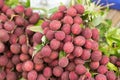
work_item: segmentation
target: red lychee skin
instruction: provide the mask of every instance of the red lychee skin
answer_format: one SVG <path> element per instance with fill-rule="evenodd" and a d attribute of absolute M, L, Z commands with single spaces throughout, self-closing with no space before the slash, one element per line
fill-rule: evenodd
<path fill-rule="evenodd" d="M 64 57 L 60 58 L 58 64 L 60 65 L 58 66 L 65 67 L 68 65 L 69 61 L 67 57 Z"/>
<path fill-rule="evenodd" d="M 28 54 L 29 46 L 28 48 L 27 44 L 23 44 L 21 47 L 21 49 L 22 53 L 27 54 Z"/>
<path fill-rule="evenodd" d="M 39 58 L 36 54 L 33 59 L 33 62 L 36 64 L 42 64 L 43 63 L 43 59 Z"/>
<path fill-rule="evenodd" d="M 13 54 L 12 53 L 11 51 L 6 51 L 5 53 L 8 58 L 11 58 Z"/>
<path fill-rule="evenodd" d="M 72 54 L 68 54 L 69 56 L 68 55 L 69 60 L 72 60 L 76 57 Z"/>
<path fill-rule="evenodd" d="M 25 31 L 27 35 L 31 36 L 32 34 L 33 36 L 34 32 L 28 29 L 34 25 L 28 25 Z"/>
<path fill-rule="evenodd" d="M 106 66 L 104 65 L 100 65 L 97 70 L 97 72 L 101 74 L 105 74 L 108 70 Z"/>
<path fill-rule="evenodd" d="M 43 60 L 44 58 L 44 62 L 49 64 L 53 61 L 48 57 L 44 57 Z"/>
<path fill-rule="evenodd" d="M 85 61 L 79 58 L 75 58 L 74 61 L 74 62 L 76 65 L 80 64 L 84 64 L 85 62 Z"/>
<path fill-rule="evenodd" d="M 66 53 L 70 53 L 73 52 L 74 48 L 74 46 L 72 42 L 66 42 L 63 47 L 63 49 Z"/>
<path fill-rule="evenodd" d="M 53 68 L 53 75 L 57 77 L 60 77 L 61 76 L 63 72 L 63 68 L 59 66 L 57 66 Z"/>
<path fill-rule="evenodd" d="M 46 77 L 42 74 L 39 74 L 37 80 L 47 80 L 47 78 L 44 78 Z"/>
<path fill-rule="evenodd" d="M 77 4 L 75 5 L 74 6 L 74 7 L 77 11 L 77 13 L 82 14 L 84 13 L 84 8 L 81 4 Z"/>
<path fill-rule="evenodd" d="M 19 37 L 21 35 L 25 32 L 24 31 L 22 28 L 19 27 L 14 30 L 14 34 Z"/>
<path fill-rule="evenodd" d="M 26 20 L 22 17 L 18 16 L 16 18 L 15 16 L 15 21 L 16 25 L 23 27 L 24 25 L 24 21 Z"/>
<path fill-rule="evenodd" d="M 34 34 L 33 37 L 33 42 L 36 43 L 41 43 L 41 39 L 43 35 L 44 34 L 38 32 Z"/>
<path fill-rule="evenodd" d="M 19 55 L 14 55 L 12 58 L 12 63 L 16 65 L 16 64 L 20 63 L 20 60 Z"/>
<path fill-rule="evenodd" d="M 83 36 L 78 36 L 74 38 L 74 44 L 78 46 L 83 46 L 84 45 L 86 40 L 85 39 Z"/>
<path fill-rule="evenodd" d="M 67 42 L 72 42 L 73 37 L 70 35 L 66 35 L 64 40 L 65 44 Z"/>
<path fill-rule="evenodd" d="M 98 50 L 99 49 L 99 45 L 98 42 L 94 41 L 92 41 L 92 50 Z"/>
<path fill-rule="evenodd" d="M 97 69 L 99 67 L 100 63 L 98 62 L 91 62 L 90 64 L 90 68 L 93 70 Z"/>
<path fill-rule="evenodd" d="M 15 7 L 14 11 L 19 14 L 25 13 L 24 12 L 24 6 L 20 5 L 19 5 Z"/>
<path fill-rule="evenodd" d="M 50 20 L 59 20 L 63 18 L 63 13 L 61 12 L 56 12 L 50 16 Z"/>
<path fill-rule="evenodd" d="M 45 67 L 43 71 L 43 74 L 46 78 L 50 78 L 52 75 L 52 69 L 49 67 Z"/>
<path fill-rule="evenodd" d="M 65 33 L 62 31 L 57 31 L 55 34 L 55 38 L 60 41 L 62 41 L 65 37 Z"/>
<path fill-rule="evenodd" d="M 4 0 L 0 0 L 0 10 L 4 5 Z"/>
<path fill-rule="evenodd" d="M 50 21 L 44 21 L 41 26 L 42 28 L 43 29 L 47 27 L 49 27 Z"/>
<path fill-rule="evenodd" d="M 0 42 L 0 53 L 4 52 L 5 51 L 5 47 L 4 43 Z"/>
<path fill-rule="evenodd" d="M 10 37 L 9 41 L 11 45 L 12 44 L 16 44 L 18 40 L 18 38 L 15 34 L 11 34 Z"/>
<path fill-rule="evenodd" d="M 58 8 L 60 12 L 63 12 L 67 10 L 66 6 L 62 5 L 60 6 L 58 7 L 60 8 Z"/>
<path fill-rule="evenodd" d="M 17 80 L 17 76 L 15 72 L 8 72 L 6 76 L 6 80 Z"/>
<path fill-rule="evenodd" d="M 82 34 L 86 39 L 90 39 L 92 36 L 92 30 L 90 28 L 86 28 L 82 30 Z"/>
<path fill-rule="evenodd" d="M 106 76 L 102 74 L 98 74 L 95 76 L 95 80 L 107 80 Z"/>
<path fill-rule="evenodd" d="M 73 54 L 74 56 L 79 57 L 82 55 L 83 51 L 82 47 L 80 47 L 76 46 L 74 49 Z"/>
<path fill-rule="evenodd" d="M 30 56 L 29 58 L 29 55 L 22 53 L 20 55 L 20 60 L 24 62 L 25 61 L 29 60 Z"/>
<path fill-rule="evenodd" d="M 44 64 L 35 64 L 35 70 L 38 71 L 42 71 L 44 68 Z"/>
<path fill-rule="evenodd" d="M 91 60 L 94 61 L 100 61 L 102 57 L 102 55 L 101 51 L 97 50 L 95 51 L 93 51 L 91 55 Z"/>
<path fill-rule="evenodd" d="M 26 44 L 27 42 L 27 36 L 23 34 L 24 35 L 19 36 L 19 44 Z"/>
<path fill-rule="evenodd" d="M 9 8 L 10 7 L 4 4 L 1 10 L 3 10 L 1 11 L 5 13 Z"/>
<path fill-rule="evenodd" d="M 8 9 L 6 11 L 6 15 L 9 17 L 11 17 L 16 14 L 15 13 L 13 10 L 14 9 Z"/>
<path fill-rule="evenodd" d="M 67 15 L 67 17 L 66 15 L 63 19 L 63 23 L 67 24 L 71 24 L 69 25 L 73 24 L 73 18 L 72 17 Z"/>
<path fill-rule="evenodd" d="M 0 66 L 6 66 L 8 62 L 8 60 L 7 56 L 3 55 L 4 56 L 0 56 Z"/>
<path fill-rule="evenodd" d="M 57 39 L 53 39 L 50 41 L 50 45 L 51 49 L 56 50 L 60 47 L 60 41 L 56 40 Z"/>
<path fill-rule="evenodd" d="M 38 21 L 40 17 L 38 13 L 33 13 L 31 17 L 29 18 L 29 22 L 32 24 L 36 24 Z"/>
<path fill-rule="evenodd" d="M 15 54 L 19 54 L 20 52 L 20 45 L 16 43 L 17 44 L 12 44 L 10 47 L 11 52 Z"/>
<path fill-rule="evenodd" d="M 28 72 L 22 72 L 22 77 L 26 79 L 27 79 L 27 76 Z"/>
<path fill-rule="evenodd" d="M 58 52 L 56 51 L 52 51 L 50 56 L 49 57 L 50 59 L 55 60 L 57 57 L 58 59 Z"/>
<path fill-rule="evenodd" d="M 71 26 L 69 24 L 65 24 L 63 25 L 61 30 L 65 32 L 64 33 L 68 35 L 69 33 L 70 35 L 71 29 L 70 31 Z"/>
<path fill-rule="evenodd" d="M 13 62 L 10 60 L 9 60 L 6 66 L 7 69 L 12 69 L 14 66 Z"/>
<path fill-rule="evenodd" d="M 33 13 L 31 8 L 26 8 L 25 13 L 25 14 L 27 17 L 31 17 Z"/>
<path fill-rule="evenodd" d="M 85 42 L 84 46 L 86 47 L 84 48 L 91 49 L 93 48 L 93 45 L 92 40 L 87 39 Z"/>
<path fill-rule="evenodd" d="M 71 16 L 72 16 L 72 17 L 77 15 L 77 13 L 76 9 L 75 9 L 72 7 L 71 7 L 67 9 L 66 13 Z"/>
<path fill-rule="evenodd" d="M 120 61 L 117 61 L 116 64 L 119 68 L 120 66 Z"/>
<path fill-rule="evenodd" d="M 5 14 L 1 14 L 0 17 L 0 21 L 2 22 L 6 22 L 8 19 L 6 15 Z"/>
<path fill-rule="evenodd" d="M 11 31 L 14 30 L 15 26 L 15 23 L 12 21 L 7 21 L 6 23 L 5 21 L 4 27 L 7 31 Z"/>
<path fill-rule="evenodd" d="M 64 72 L 63 72 L 61 76 L 61 80 L 69 80 L 69 73 L 70 72 L 66 71 Z"/>
<path fill-rule="evenodd" d="M 72 80 L 78 80 L 78 75 L 73 71 L 72 70 L 69 74 L 69 79 Z"/>
<path fill-rule="evenodd" d="M 105 55 L 103 55 L 101 61 L 100 59 L 100 64 L 105 65 L 109 62 L 109 57 Z"/>
<path fill-rule="evenodd" d="M 0 29 L 3 29 L 3 23 L 0 23 Z"/>
<path fill-rule="evenodd" d="M 110 56 L 110 62 L 114 64 L 116 63 L 117 59 L 117 57 L 115 56 Z"/>
<path fill-rule="evenodd" d="M 87 71 L 86 67 L 84 65 L 80 64 L 78 64 L 75 68 L 75 72 L 80 75 L 86 73 Z"/>
<path fill-rule="evenodd" d="M 90 50 L 86 49 L 84 49 L 82 55 L 79 57 L 83 60 L 88 60 L 89 59 L 91 55 Z"/>
<path fill-rule="evenodd" d="M 27 79 L 30 80 L 36 80 L 38 75 L 36 71 L 35 70 L 31 70 L 33 71 L 28 72 Z"/>
<path fill-rule="evenodd" d="M 5 71 L 1 71 L 0 74 L 0 80 L 5 80 L 6 75 Z"/>
<path fill-rule="evenodd" d="M 22 72 L 22 63 L 20 63 L 16 65 L 16 69 L 18 72 Z"/>
<path fill-rule="evenodd" d="M 57 20 L 54 20 L 50 22 L 50 26 L 49 26 L 51 30 L 55 31 L 59 29 L 60 29 L 61 25 L 61 22 Z"/>
<path fill-rule="evenodd" d="M 7 31 L 3 29 L 0 29 L 0 41 L 5 42 L 7 42 L 9 39 L 9 35 Z"/>
<path fill-rule="evenodd" d="M 33 70 L 34 66 L 33 62 L 29 60 L 25 62 L 24 62 L 22 66 L 23 71 L 29 71 Z"/>
<path fill-rule="evenodd" d="M 58 60 L 53 60 L 49 65 L 52 67 L 54 67 L 58 65 Z"/>
<path fill-rule="evenodd" d="M 55 32 L 51 30 L 48 30 L 46 34 L 45 34 L 47 39 L 50 40 L 52 40 L 54 38 L 54 34 Z"/>
<path fill-rule="evenodd" d="M 100 40 L 99 39 L 99 32 L 97 28 L 93 28 L 95 29 L 92 29 L 92 39 L 96 41 Z"/>
<path fill-rule="evenodd" d="M 112 71 L 107 71 L 106 74 L 107 79 L 110 80 L 116 80 L 116 74 Z"/>
<path fill-rule="evenodd" d="M 41 49 L 41 54 L 45 57 L 51 56 L 50 55 L 52 51 L 51 48 L 47 45 L 45 46 Z"/>
<path fill-rule="evenodd" d="M 76 35 L 80 34 L 82 30 L 79 24 L 75 23 L 76 24 L 73 24 L 71 28 L 71 32 L 75 35 Z"/>
<path fill-rule="evenodd" d="M 73 23 L 82 24 L 83 23 L 82 18 L 79 16 L 75 16 L 73 20 L 75 22 Z"/>
<path fill-rule="evenodd" d="M 69 71 L 74 71 L 75 69 L 75 65 L 76 67 L 75 63 L 71 62 L 67 65 L 66 70 Z"/>

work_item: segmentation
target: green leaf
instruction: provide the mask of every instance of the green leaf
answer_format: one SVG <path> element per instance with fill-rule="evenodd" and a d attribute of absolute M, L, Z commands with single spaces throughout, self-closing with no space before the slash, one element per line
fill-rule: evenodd
<path fill-rule="evenodd" d="M 30 7 L 30 0 L 27 0 L 26 4 L 25 5 L 26 7 Z"/>
<path fill-rule="evenodd" d="M 107 64 L 108 69 L 114 71 L 118 72 L 119 71 L 117 67 L 113 64 L 109 62 Z"/>
<path fill-rule="evenodd" d="M 64 51 L 60 51 L 59 55 L 59 59 L 66 56 L 66 53 Z"/>
<path fill-rule="evenodd" d="M 51 14 L 55 13 L 58 9 L 58 7 L 55 7 L 48 10 L 49 15 L 50 14 Z"/>
<path fill-rule="evenodd" d="M 75 4 L 75 0 L 70 0 L 70 4 L 68 5 L 73 6 Z"/>
<path fill-rule="evenodd" d="M 37 26 L 41 25 L 44 21 L 45 20 L 40 20 L 34 25 Z"/>
<path fill-rule="evenodd" d="M 41 27 L 42 26 L 33 26 L 28 28 L 26 28 L 34 32 L 38 32 L 43 33 L 43 31 Z"/>
<path fill-rule="evenodd" d="M 27 80 L 25 78 L 21 78 L 18 80 Z"/>
<path fill-rule="evenodd" d="M 17 4 L 18 6 L 19 0 L 5 0 L 5 4 L 6 4 L 11 7 L 13 7 L 11 8 L 15 7 Z"/>

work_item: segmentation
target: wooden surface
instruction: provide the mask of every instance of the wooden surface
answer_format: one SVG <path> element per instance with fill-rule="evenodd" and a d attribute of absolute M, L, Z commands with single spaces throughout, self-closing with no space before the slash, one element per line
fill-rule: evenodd
<path fill-rule="evenodd" d="M 114 10 L 110 10 L 108 14 L 107 19 L 111 19 L 112 21 L 112 26 L 116 26 L 120 27 L 120 11 Z"/>

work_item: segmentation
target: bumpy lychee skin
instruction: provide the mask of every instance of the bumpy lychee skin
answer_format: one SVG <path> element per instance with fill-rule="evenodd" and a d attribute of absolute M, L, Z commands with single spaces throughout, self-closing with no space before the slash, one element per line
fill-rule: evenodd
<path fill-rule="evenodd" d="M 32 9 L 31 8 L 27 8 L 25 11 L 25 15 L 28 17 L 31 17 L 33 12 L 32 13 Z"/>
<path fill-rule="evenodd" d="M 73 20 L 74 20 L 74 23 L 81 24 L 83 23 L 82 18 L 79 16 L 75 16 Z"/>
<path fill-rule="evenodd" d="M 6 76 L 6 80 L 17 80 L 17 76 L 15 72 L 8 72 Z"/>
<path fill-rule="evenodd" d="M 76 16 L 77 14 L 76 8 L 75 10 L 73 7 L 71 7 L 67 9 L 66 13 L 71 16 Z"/>
<path fill-rule="evenodd" d="M 40 51 L 42 56 L 46 57 L 50 56 L 52 50 L 51 49 L 47 44 L 46 46 L 45 46 L 40 50 L 42 51 Z"/>
<path fill-rule="evenodd" d="M 55 38 L 60 41 L 62 41 L 65 37 L 65 33 L 62 31 L 57 31 L 55 34 Z"/>
<path fill-rule="evenodd" d="M 3 29 L 0 29 L 0 41 L 5 42 L 7 42 L 9 39 L 9 35 L 7 31 Z"/>
<path fill-rule="evenodd" d="M 56 12 L 50 16 L 50 20 L 59 20 L 63 18 L 63 13 L 61 12 Z"/>
<path fill-rule="evenodd" d="M 1 14 L 0 17 L 0 21 L 2 22 L 6 22 L 8 19 L 6 15 L 5 14 Z"/>
<path fill-rule="evenodd" d="M 72 25 L 71 30 L 74 35 L 76 35 L 80 34 L 82 30 L 79 24 L 76 23 Z"/>
<path fill-rule="evenodd" d="M 29 18 L 29 22 L 32 24 L 36 24 L 40 17 L 38 13 L 33 13 L 31 17 Z"/>
<path fill-rule="evenodd" d="M 67 57 L 61 57 L 63 58 L 59 59 L 59 63 L 58 61 L 59 66 L 64 67 L 66 67 L 68 65 L 69 61 Z"/>
<path fill-rule="evenodd" d="M 90 64 L 90 68 L 93 70 L 97 69 L 99 67 L 100 63 L 98 62 L 91 62 Z"/>
<path fill-rule="evenodd" d="M 17 16 L 15 19 L 16 26 L 17 25 L 22 27 L 23 26 L 24 26 L 25 21 L 24 23 L 25 19 L 23 17 Z"/>
<path fill-rule="evenodd" d="M 99 39 L 99 32 L 97 28 L 93 28 L 95 29 L 92 29 L 92 39 L 96 41 L 100 40 Z"/>
<path fill-rule="evenodd" d="M 85 41 L 84 47 L 88 49 L 90 49 L 94 48 L 92 40 L 88 39 Z"/>
<path fill-rule="evenodd" d="M 16 65 L 16 69 L 18 72 L 22 72 L 22 63 L 20 63 Z"/>
<path fill-rule="evenodd" d="M 87 39 L 88 39 L 92 37 L 92 30 L 89 28 L 85 28 L 84 30 L 83 28 L 82 35 Z"/>
<path fill-rule="evenodd" d="M 86 40 L 85 39 L 83 36 L 78 36 L 74 38 L 74 44 L 78 46 L 83 46 L 84 45 Z"/>
<path fill-rule="evenodd" d="M 0 10 L 2 8 L 4 4 L 4 0 L 0 0 Z"/>
<path fill-rule="evenodd" d="M 10 7 L 4 4 L 1 10 L 3 10 L 1 11 L 5 13 L 9 8 Z"/>
<path fill-rule="evenodd" d="M 116 74 L 112 71 L 107 71 L 106 74 L 107 79 L 110 80 L 116 80 Z"/>
<path fill-rule="evenodd" d="M 44 34 L 38 32 L 34 34 L 33 37 L 33 42 L 37 43 L 41 43 L 41 39 L 43 35 Z"/>
<path fill-rule="evenodd" d="M 109 61 L 109 57 L 105 55 L 103 55 L 101 61 L 100 59 L 100 64 L 104 65 L 108 63 Z"/>
<path fill-rule="evenodd" d="M 28 72 L 27 79 L 30 80 L 36 80 L 38 75 L 36 71 L 35 70 L 31 70 L 33 71 Z"/>
<path fill-rule="evenodd" d="M 69 33 L 70 35 L 71 29 L 70 31 L 71 26 L 68 24 L 64 24 L 62 27 L 62 31 L 64 31 L 64 33 L 68 35 Z"/>
<path fill-rule="evenodd" d="M 12 58 L 12 63 L 15 65 L 21 62 L 20 61 L 19 55 L 14 55 Z"/>
<path fill-rule="evenodd" d="M 57 20 L 54 20 L 50 22 L 50 29 L 56 31 L 56 30 L 60 29 L 61 25 L 61 22 Z"/>
<path fill-rule="evenodd" d="M 87 70 L 85 66 L 81 64 L 78 64 L 75 69 L 75 72 L 80 75 L 84 74 L 84 72 L 85 74 Z"/>
<path fill-rule="evenodd" d="M 11 16 L 15 15 L 15 13 L 13 9 L 7 9 L 6 12 L 5 12 L 8 17 L 13 17 Z"/>
<path fill-rule="evenodd" d="M 7 56 L 3 55 L 4 56 L 0 56 L 0 66 L 6 66 L 8 62 L 8 60 Z"/>
<path fill-rule="evenodd" d="M 63 72 L 63 68 L 59 66 L 57 66 L 53 68 L 53 72 L 54 76 L 59 77 L 61 76 Z"/>
<path fill-rule="evenodd" d="M 39 74 L 37 80 L 47 80 L 47 79 L 43 74 Z"/>
<path fill-rule="evenodd" d="M 4 52 L 5 51 L 5 47 L 4 43 L 0 42 L 0 53 Z"/>
<path fill-rule="evenodd" d="M 83 51 L 82 47 L 75 47 L 74 52 L 73 50 L 73 55 L 77 57 L 80 57 L 82 55 Z"/>
<path fill-rule="evenodd" d="M 115 56 L 110 56 L 110 62 L 114 64 L 117 62 L 117 57 Z"/>
<path fill-rule="evenodd" d="M 74 6 L 74 7 L 77 11 L 77 13 L 82 14 L 84 13 L 84 8 L 81 4 L 77 4 L 75 5 Z"/>
<path fill-rule="evenodd" d="M 15 7 L 14 11 L 19 14 L 25 13 L 24 12 L 24 6 L 20 5 L 19 5 Z"/>
<path fill-rule="evenodd" d="M 84 49 L 82 55 L 79 57 L 83 60 L 88 60 L 89 59 L 91 55 L 90 50 L 86 49 Z"/>
<path fill-rule="evenodd" d="M 29 58 L 29 55 L 22 53 L 20 55 L 20 60 L 24 62 L 25 61 L 29 60 L 30 56 Z"/>
<path fill-rule="evenodd" d="M 63 12 L 67 9 L 66 6 L 62 5 L 60 6 L 59 7 L 59 11 L 62 12 Z"/>
<path fill-rule="evenodd" d="M 69 80 L 69 73 L 70 72 L 66 71 L 64 72 L 63 72 L 61 76 L 61 80 Z"/>
<path fill-rule="evenodd" d="M 101 51 L 97 50 L 95 51 L 93 51 L 91 55 L 91 60 L 94 61 L 100 61 L 102 57 L 102 55 Z"/>
<path fill-rule="evenodd" d="M 78 80 L 78 75 L 73 71 L 72 70 L 69 74 L 69 79 L 72 80 Z"/>
<path fill-rule="evenodd" d="M 72 42 L 73 38 L 74 37 L 70 35 L 66 35 L 64 41 L 65 42 Z"/>
<path fill-rule="evenodd" d="M 96 43 L 96 41 L 92 40 L 92 50 L 98 50 L 99 49 L 99 45 L 97 41 Z"/>
<path fill-rule="evenodd" d="M 50 41 L 50 45 L 51 49 L 56 50 L 60 47 L 60 41 L 56 40 L 57 39 L 53 39 Z"/>
<path fill-rule="evenodd" d="M 1 71 L 0 74 L 0 80 L 5 80 L 6 75 L 5 71 Z"/>
<path fill-rule="evenodd" d="M 29 71 L 33 70 L 34 66 L 33 62 L 29 60 L 25 62 L 24 62 L 22 66 L 23 71 Z"/>
<path fill-rule="evenodd" d="M 74 46 L 72 42 L 66 42 L 63 47 L 63 49 L 66 53 L 70 53 L 74 50 Z"/>
<path fill-rule="evenodd" d="M 74 61 L 74 62 L 76 65 L 80 64 L 84 64 L 85 62 L 85 61 L 79 58 L 75 58 Z"/>
<path fill-rule="evenodd" d="M 21 53 L 20 52 L 20 45 L 16 43 L 17 44 L 12 44 L 10 47 L 11 52 L 15 54 Z"/>
<path fill-rule="evenodd" d="M 73 18 L 72 17 L 67 15 L 67 17 L 66 15 L 63 19 L 63 23 L 67 24 L 71 24 L 69 25 L 73 24 Z"/>
<path fill-rule="evenodd" d="M 14 30 L 15 26 L 15 23 L 12 21 L 7 21 L 6 23 L 5 21 L 4 27 L 7 31 L 11 31 Z"/>
<path fill-rule="evenodd" d="M 54 38 L 54 34 L 55 32 L 51 30 L 48 30 L 46 34 L 45 34 L 47 39 L 50 40 L 52 40 Z"/>
<path fill-rule="evenodd" d="M 45 67 L 43 71 L 43 74 L 46 78 L 50 78 L 52 75 L 52 69 L 49 67 Z"/>
<path fill-rule="evenodd" d="M 98 67 L 97 72 L 101 74 L 105 74 L 108 70 L 106 66 L 104 65 L 102 65 Z"/>
<path fill-rule="evenodd" d="M 95 80 L 107 80 L 106 76 L 102 74 L 99 74 L 95 76 Z"/>
<path fill-rule="evenodd" d="M 52 51 L 50 56 L 48 57 L 53 60 L 57 58 L 58 58 L 58 53 L 59 55 L 58 51 Z"/>
<path fill-rule="evenodd" d="M 71 62 L 67 65 L 66 70 L 69 71 L 74 71 L 76 66 L 74 62 Z"/>
<path fill-rule="evenodd" d="M 49 27 L 50 21 L 44 21 L 41 25 L 42 29 L 47 28 L 45 27 Z"/>

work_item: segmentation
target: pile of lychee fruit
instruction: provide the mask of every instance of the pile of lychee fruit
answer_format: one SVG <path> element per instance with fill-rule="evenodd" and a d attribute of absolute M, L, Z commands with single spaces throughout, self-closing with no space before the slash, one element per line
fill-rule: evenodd
<path fill-rule="evenodd" d="M 107 63 L 110 62 L 114 64 L 119 67 L 120 67 L 120 60 L 115 56 L 111 56 L 110 58 L 107 56 L 102 54 L 102 53 L 99 49 L 99 43 L 98 45 L 99 37 L 99 30 L 96 28 L 92 28 L 92 29 L 88 26 L 81 26 L 84 25 L 84 21 L 81 16 L 84 14 L 84 7 L 80 4 L 76 4 L 72 6 L 67 8 L 65 5 L 59 6 L 58 11 L 51 15 L 49 19 L 44 20 L 44 21 L 41 26 L 43 30 L 43 33 L 30 31 L 29 28 L 37 23 L 41 16 L 37 13 L 33 12 L 31 8 L 25 8 L 24 6 L 20 5 L 16 6 L 15 8 L 11 8 L 4 4 L 4 0 L 0 0 L 0 80 L 18 80 L 22 79 L 23 80 L 118 80 L 115 72 L 108 69 L 107 67 Z M 37 45 L 43 44 L 42 38 L 46 36 L 47 42 L 42 47 L 36 54 L 34 54 L 35 50 L 34 47 Z"/>

